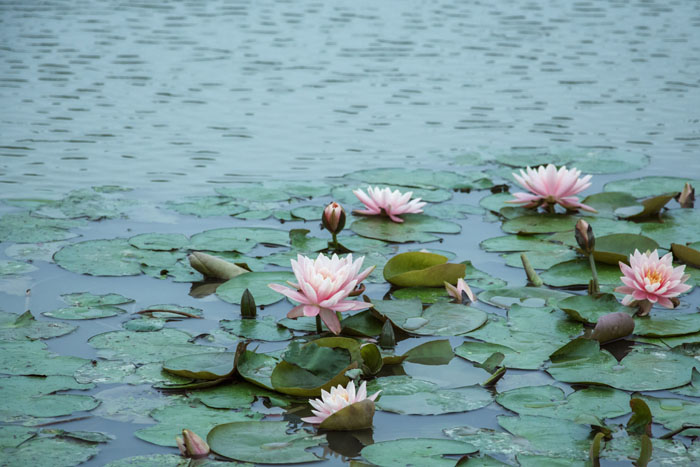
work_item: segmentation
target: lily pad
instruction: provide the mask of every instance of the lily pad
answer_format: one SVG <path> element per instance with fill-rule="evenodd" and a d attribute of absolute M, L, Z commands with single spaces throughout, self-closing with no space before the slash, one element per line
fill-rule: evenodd
<path fill-rule="evenodd" d="M 217 296 L 227 302 L 234 304 L 240 304 L 243 292 L 247 289 L 253 296 L 257 305 L 269 305 L 282 300 L 284 296 L 268 287 L 268 284 L 273 283 L 283 284 L 288 281 L 295 281 L 294 273 L 282 271 L 275 271 L 273 272 L 252 272 L 240 275 L 224 283 L 217 288 Z"/>
<path fill-rule="evenodd" d="M 431 382 L 412 378 L 408 376 L 385 376 L 372 381 L 367 386 L 368 394 L 381 390 L 381 396 L 375 404 L 380 410 L 409 415 L 435 415 L 475 410 L 487 406 L 493 401 L 493 397 L 489 391 L 478 385 L 451 389 L 443 389 Z"/>
<path fill-rule="evenodd" d="M 629 413 L 629 395 L 625 392 L 610 388 L 600 387 L 587 388 L 575 392 L 566 397 L 562 389 L 549 385 L 542 386 L 529 386 L 515 389 L 500 393 L 496 399 L 498 403 L 508 409 L 521 415 L 532 415 L 569 420 L 573 420 L 593 414 L 601 419 L 618 417 Z"/>
<path fill-rule="evenodd" d="M 58 356 L 49 352 L 44 342 L 20 340 L 16 341 L 5 340 L 3 337 L 0 341 L 0 367 L 3 373 L 9 375 L 71 375 L 79 368 L 90 361 L 78 357 Z"/>
<path fill-rule="evenodd" d="M 552 362 L 546 370 L 557 380 L 570 383 L 601 384 L 628 391 L 651 391 L 678 387 L 690 382 L 692 369 L 696 363 L 694 359 L 680 354 L 652 347 L 637 346 L 619 362 L 606 350 L 601 350 L 597 341 L 579 338 L 559 349 L 550 358 Z"/>
<path fill-rule="evenodd" d="M 424 303 L 432 304 L 441 301 L 447 300 L 451 297 L 447 293 L 444 287 L 411 287 L 407 288 L 403 288 L 392 291 L 392 296 L 397 300 L 410 300 L 417 299 Z"/>
<path fill-rule="evenodd" d="M 671 248 L 673 255 L 677 260 L 681 261 L 687 265 L 697 268 L 700 268 L 700 250 L 684 245 L 672 243 Z"/>
<path fill-rule="evenodd" d="M 700 210 L 696 209 L 676 209 L 667 212 L 662 215 L 659 223 L 653 222 L 649 222 L 642 224 L 642 228 L 643 234 L 655 240 L 663 248 L 670 249 L 672 243 L 684 244 L 694 242 L 700 240 Z"/>
<path fill-rule="evenodd" d="M 189 242 L 188 238 L 184 234 L 168 233 L 148 233 L 134 236 L 129 239 L 129 243 L 136 248 L 147 250 L 164 251 L 177 250 L 186 248 Z"/>
<path fill-rule="evenodd" d="M 103 467 L 129 467 L 133 466 L 140 467 L 187 467 L 191 461 L 178 455 L 170 454 L 152 454 L 146 455 L 134 456 L 113 461 Z M 230 462 L 224 462 L 207 459 L 200 459 L 197 463 L 197 467 L 225 467 L 230 466 Z"/>
<path fill-rule="evenodd" d="M 31 264 L 23 262 L 16 261 L 12 261 L 0 260 L 0 277 L 4 276 L 13 275 L 24 274 L 35 271 L 39 268 Z"/>
<path fill-rule="evenodd" d="M 562 158 L 576 164 L 575 167 L 585 174 L 602 174 L 632 172 L 646 167 L 649 163 L 649 156 L 636 152 L 628 151 L 614 150 L 603 148 L 584 148 L 580 149 L 565 150 L 561 156 Z"/>
<path fill-rule="evenodd" d="M 629 264 L 629 256 L 636 250 L 643 252 L 656 250 L 660 246 L 652 239 L 642 235 L 626 234 L 612 234 L 600 237 L 596 237 L 593 255 L 597 263 L 604 263 L 609 265 L 618 266 L 619 262 Z"/>
<path fill-rule="evenodd" d="M 574 320 L 590 324 L 595 324 L 600 317 L 617 312 L 625 312 L 631 315 L 635 313 L 635 309 L 620 304 L 615 296 L 611 294 L 600 294 L 595 296 L 585 295 L 577 295 L 566 298 L 558 302 L 557 306 L 568 314 Z"/>
<path fill-rule="evenodd" d="M 423 311 L 420 300 L 391 300 L 389 301 L 373 301 L 373 307 L 380 313 L 387 317 L 398 327 L 408 332 L 421 335 L 450 336 L 461 335 L 478 328 L 487 320 L 487 314 L 478 309 L 463 305 L 443 302 L 439 302 Z"/>
<path fill-rule="evenodd" d="M 150 443 L 165 446 L 176 446 L 175 437 L 181 435 L 183 426 L 203 437 L 218 425 L 233 422 L 260 420 L 263 415 L 245 410 L 237 411 L 213 409 L 201 404 L 192 404 L 182 402 L 153 410 L 150 414 L 159 424 L 137 430 L 134 435 L 139 438 Z"/>
<path fill-rule="evenodd" d="M 366 237 L 398 243 L 417 242 L 422 243 L 440 240 L 434 233 L 447 233 L 452 234 L 461 232 L 461 228 L 458 224 L 421 214 L 408 214 L 402 216 L 404 223 L 396 223 L 380 216 L 370 216 L 357 220 L 350 225 L 350 229 L 357 234 Z"/>
<path fill-rule="evenodd" d="M 471 261 L 464 261 L 462 264 L 466 265 L 466 270 L 464 276 L 465 279 L 470 286 L 486 290 L 497 289 L 505 286 L 508 284 L 501 279 L 493 276 L 474 267 Z"/>
<path fill-rule="evenodd" d="M 526 307 L 514 304 L 508 313 L 508 322 L 499 316 L 491 315 L 488 322 L 481 328 L 466 335 L 483 342 L 465 342 L 454 350 L 457 355 L 470 361 L 482 364 L 495 352 L 499 352 L 505 355 L 503 365 L 508 368 L 527 369 L 538 369 L 552 352 L 582 331 L 582 325 L 568 320 L 563 312 L 553 310 L 549 308 L 536 308 Z"/>
<path fill-rule="evenodd" d="M 73 306 L 42 313 L 45 316 L 59 319 L 76 320 L 97 319 L 110 317 L 125 313 L 125 310 L 120 308 L 111 306 L 91 307 L 87 307 Z"/>
<path fill-rule="evenodd" d="M 505 236 L 495 237 L 484 240 L 480 244 L 481 248 L 488 252 L 515 252 L 526 251 L 531 252 L 535 251 L 540 252 L 548 252 L 561 250 L 562 246 L 554 243 L 548 242 L 536 236 L 528 235 L 507 235 Z"/>
<path fill-rule="evenodd" d="M 238 362 L 237 370 L 242 378 L 249 382 L 270 390 L 274 390 L 271 380 L 271 376 L 279 360 L 270 355 L 245 350 L 241 355 Z"/>
<path fill-rule="evenodd" d="M 234 358 L 235 354 L 231 352 L 216 352 L 212 353 L 207 353 L 186 355 L 170 359 L 163 363 L 163 369 L 168 372 L 182 377 L 196 379 L 215 380 L 226 377 L 232 373 L 234 369 Z"/>
<path fill-rule="evenodd" d="M 0 311 L 0 339 L 5 340 L 46 339 L 63 336 L 76 330 L 77 326 L 73 326 L 63 323 L 58 323 L 43 321 L 37 321 L 29 310 L 21 315 Z"/>
<path fill-rule="evenodd" d="M 534 234 L 551 233 L 572 231 L 571 235 L 573 236 L 573 230 L 578 220 L 582 218 L 588 222 L 593 228 L 597 236 L 618 233 L 627 233 L 638 234 L 641 230 L 639 226 L 630 222 L 609 219 L 601 217 L 580 217 L 572 215 L 554 214 L 533 214 L 519 217 L 507 220 L 502 225 L 502 230 L 508 233 L 529 235 Z"/>
<path fill-rule="evenodd" d="M 681 427 L 686 424 L 700 426 L 700 404 L 689 400 L 674 398 L 661 398 L 645 395 L 638 395 L 648 406 L 651 411 L 653 421 L 661 424 L 666 428 L 673 431 Z M 683 435 L 690 436 L 696 436 L 700 433 L 698 429 L 691 429 L 683 432 Z"/>
<path fill-rule="evenodd" d="M 87 461 L 98 454 L 99 450 L 95 443 L 78 440 L 73 437 L 39 437 L 32 439 L 13 449 L 5 449 L 1 452 L 3 459 L 8 459 L 12 461 L 5 465 L 12 466 L 55 467 L 72 467 Z"/>
<path fill-rule="evenodd" d="M 567 248 L 561 248 L 559 249 L 545 252 L 539 251 L 530 251 L 520 252 L 503 255 L 506 261 L 506 264 L 511 267 L 524 268 L 520 254 L 525 253 L 532 267 L 536 269 L 547 269 L 559 263 L 576 259 L 578 256 L 575 251 Z"/>
<path fill-rule="evenodd" d="M 458 441 L 443 439 L 413 438 L 407 438 L 375 443 L 365 447 L 361 453 L 366 460 L 376 465 L 380 465 L 384 467 L 404 467 L 410 465 L 423 465 L 451 467 L 455 466 L 455 460 L 442 457 L 448 455 L 462 455 L 477 452 L 477 448 L 470 444 Z"/>
<path fill-rule="evenodd" d="M 281 246 L 289 246 L 289 235 L 287 231 L 279 229 L 260 227 L 251 228 L 241 227 L 233 227 L 231 228 L 223 228 L 210 230 L 194 235 L 190 239 L 190 249 L 197 250 L 219 252 L 236 251 L 240 253 L 248 253 L 257 243 L 266 243 Z"/>
<path fill-rule="evenodd" d="M 462 174 L 445 171 L 434 171 L 423 169 L 384 168 L 357 171 L 347 174 L 343 177 L 359 180 L 371 184 L 395 184 L 409 187 L 424 188 L 462 189 L 466 190 L 475 189 L 486 189 L 492 187 L 492 182 L 484 172 L 472 171 Z"/>
<path fill-rule="evenodd" d="M 313 462 L 322 460 L 307 449 L 318 445 L 325 440 L 325 436 L 311 436 L 303 431 L 292 434 L 287 434 L 288 428 L 286 422 L 275 422 L 271 421 L 259 422 L 245 422 L 241 421 L 219 425 L 212 429 L 207 437 L 207 441 L 213 451 L 220 456 L 245 462 L 269 464 L 279 464 Z"/>
<path fill-rule="evenodd" d="M 520 304 L 524 306 L 556 306 L 559 301 L 572 295 L 568 293 L 560 291 L 536 287 L 515 287 L 511 288 L 500 288 L 487 290 L 479 294 L 479 300 L 500 308 L 509 308 L 514 304 Z"/>
<path fill-rule="evenodd" d="M 206 196 L 202 197 L 185 198 L 188 201 L 176 202 L 170 201 L 165 204 L 168 208 L 185 215 L 195 215 L 199 217 L 226 216 L 232 216 L 246 211 L 248 208 L 229 197 L 219 196 Z"/>
<path fill-rule="evenodd" d="M 587 285 L 592 277 L 589 260 L 578 260 L 568 261 L 555 265 L 540 275 L 545 284 L 556 287 L 583 286 Z M 600 284 L 616 285 L 620 283 L 621 272 L 619 266 L 614 266 L 596 262 L 596 268 Z"/>
<path fill-rule="evenodd" d="M 53 219 L 45 217 L 38 217 L 25 213 L 18 213 L 16 214 L 5 214 L 0 219 L 0 241 L 4 242 L 25 243 L 54 242 L 52 241 L 66 240 L 79 235 L 69 231 L 69 229 L 78 227 L 84 225 L 84 221 L 61 219 Z"/>
<path fill-rule="evenodd" d="M 684 178 L 660 176 L 647 176 L 642 178 L 619 180 L 612 181 L 603 186 L 606 192 L 614 191 L 627 193 L 637 198 L 650 197 L 670 193 L 681 192 L 686 182 L 694 186 L 698 186 L 698 180 Z"/>
<path fill-rule="evenodd" d="M 661 312 L 655 312 L 648 316 L 635 318 L 635 334 L 640 336 L 651 337 L 668 337 L 692 334 L 700 331 L 700 313 L 684 314 L 672 314 Z"/>
<path fill-rule="evenodd" d="M 455 284 L 459 278 L 463 277 L 465 273 L 465 265 L 447 263 L 448 258 L 437 254 L 421 252 L 406 252 L 395 256 L 388 261 L 384 267 L 383 272 L 384 278 L 390 283 L 399 287 L 436 287 L 443 286 L 444 282 Z"/>
<path fill-rule="evenodd" d="M 239 337 L 256 340 L 269 341 L 282 341 L 291 339 L 292 335 L 288 330 L 278 325 L 277 322 L 273 316 L 266 316 L 255 319 L 221 320 L 220 323 L 221 328 L 230 333 Z"/>
<path fill-rule="evenodd" d="M 639 212 L 643 211 L 643 206 L 638 202 L 636 197 L 627 193 L 619 192 L 604 192 L 591 195 L 583 199 L 582 203 L 590 206 L 598 211 L 598 215 L 610 218 L 616 218 L 615 211 L 620 208 L 634 208 Z"/>

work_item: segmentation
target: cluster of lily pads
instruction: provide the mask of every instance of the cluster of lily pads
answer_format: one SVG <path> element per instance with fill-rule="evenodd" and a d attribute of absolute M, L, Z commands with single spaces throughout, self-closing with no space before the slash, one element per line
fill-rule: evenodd
<path fill-rule="evenodd" d="M 689 289 L 672 295 L 674 310 L 648 306 L 645 313 L 614 289 L 624 286 L 619 262 L 628 265 L 633 252 L 655 251 L 683 269 L 683 283 L 694 287 L 700 280 L 700 215 L 692 203 L 697 180 L 662 177 L 610 181 L 600 193 L 572 200 L 583 189 L 570 174 L 561 171 L 571 190 L 539 192 L 527 183 L 538 171 L 523 172 L 519 180 L 532 194 L 516 197 L 509 193 L 510 173 L 521 167 L 538 167 L 544 178 L 552 175 L 547 163 L 589 162 L 577 165 L 586 173 L 641 168 L 639 156 L 563 153 L 498 155 L 485 162 L 491 168 L 461 172 L 398 169 L 362 170 L 325 184 L 275 183 L 217 188 L 217 194 L 166 203 L 160 211 L 203 217 L 233 216 L 233 225 L 193 233 L 147 233 L 127 237 L 83 240 L 76 238 L 98 221 L 128 217 L 142 202 L 111 186 L 74 192 L 60 200 L 4 200 L 13 209 L 0 218 L 0 241 L 9 243 L 0 270 L 9 294 L 25 292 L 38 263 L 51 262 L 72 273 L 106 277 L 147 275 L 155 279 L 194 283 L 189 293 L 199 298 L 212 294 L 232 305 L 230 315 L 204 334 L 194 335 L 172 326 L 208 318 L 206 309 L 154 303 L 137 303 L 120 293 L 100 294 L 66 290 L 65 307 L 40 314 L 0 312 L 1 382 L 0 454 L 14 465 L 76 465 L 98 454 L 101 444 L 114 441 L 107 433 L 56 430 L 53 421 L 92 415 L 110 420 L 149 424 L 133 434 L 143 441 L 173 448 L 173 453 L 127 458 L 107 465 L 177 465 L 181 455 L 200 458 L 198 465 L 217 465 L 225 460 L 278 464 L 319 461 L 322 448 L 374 465 L 485 465 L 581 465 L 601 459 L 678 464 L 700 462 L 700 444 L 688 441 L 700 431 L 700 363 L 700 314 L 687 300 Z M 472 426 L 444 426 L 443 437 L 398 439 L 373 443 L 371 427 L 375 411 L 424 416 L 474 411 L 495 404 L 508 411 L 496 418 L 502 431 Z M 509 283 L 472 266 L 469 251 L 446 252 L 429 243 L 460 234 L 466 217 L 500 224 L 503 235 L 481 241 L 483 251 L 500 254 L 505 265 L 523 269 L 521 283 Z M 119 320 L 122 329 L 98 333 L 87 341 L 97 355 L 93 360 L 52 353 L 43 341 L 75 332 L 77 320 Z M 421 365 L 423 375 L 457 356 L 479 379 L 454 375 L 448 383 L 406 372 L 406 364 Z M 555 384 L 498 389 L 510 374 L 545 371 Z M 478 205 L 450 201 L 462 192 L 483 192 Z M 365 258 L 348 278 L 328 285 L 361 257 Z M 424 201 L 401 212 L 394 203 L 410 204 L 407 192 Z M 331 262 L 335 253 L 338 263 L 308 264 L 320 255 Z M 380 187 L 357 196 L 352 192 L 369 184 Z M 293 261 L 311 271 L 289 271 Z M 582 215 L 573 209 L 584 206 L 592 211 Z M 321 222 L 327 231 L 311 235 Z M 607 323 L 619 313 L 628 318 Z M 640 392 L 670 390 L 654 396 Z"/>

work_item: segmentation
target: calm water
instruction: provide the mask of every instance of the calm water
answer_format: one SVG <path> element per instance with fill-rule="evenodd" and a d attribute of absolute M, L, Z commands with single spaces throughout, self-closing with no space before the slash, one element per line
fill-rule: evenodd
<path fill-rule="evenodd" d="M 700 1 L 602 1 L 580 2 L 532 1 L 469 2 L 391 1 L 384 2 L 234 1 L 20 1 L 0 3 L 0 198 L 37 196 L 58 197 L 71 189 L 113 183 L 135 188 L 134 196 L 156 201 L 212 192 L 214 184 L 271 179 L 312 179 L 362 168 L 410 165 L 449 169 L 454 157 L 474 152 L 486 154 L 524 147 L 597 147 L 636 151 L 651 156 L 652 164 L 642 173 L 700 176 Z M 32 275 L 29 307 L 38 313 L 62 307 L 59 294 L 86 289 L 96 293 L 118 292 L 135 299 L 137 306 L 173 302 L 207 309 L 206 331 L 232 309 L 216 298 L 198 299 L 187 296 L 189 285 L 140 277 L 114 279 L 76 276 L 50 263 Z M 398 423 L 400 416 L 381 412 L 375 419 L 374 441 L 412 436 L 439 436 L 442 428 L 465 424 L 496 428 L 494 406 L 465 414 L 416 418 L 414 427 Z M 465 234 L 439 246 L 505 279 L 524 281 L 522 271 L 506 268 L 501 259 L 478 250 L 479 240 L 500 234 L 499 224 L 481 224 L 477 230 L 463 222 Z M 92 418 L 60 427 L 109 432 L 117 436 L 89 466 L 129 455 L 174 451 L 133 439 L 134 425 Z M 121 328 L 121 317 L 81 324 L 77 333 L 47 342 L 53 351 L 93 358 L 96 353 L 83 342 L 96 333 Z M 153 231 L 154 224 L 130 221 L 111 221 L 92 225 L 83 238 L 109 238 Z M 429 373 L 441 383 L 473 384 L 484 379 L 467 363 L 456 358 L 446 371 Z M 190 233 L 221 226 L 221 220 L 171 216 L 154 230 Z M 548 380 L 544 373 L 510 372 L 499 385 L 500 390 Z M 2 293 L 5 311 L 22 312 L 26 298 Z M 456 196 L 475 204 L 483 193 Z M 621 176 L 597 177 L 591 194 L 607 180 Z M 268 312 L 281 316 L 287 309 L 282 305 Z M 381 297 L 384 286 L 368 291 Z M 413 374 L 428 377 L 414 364 Z"/>

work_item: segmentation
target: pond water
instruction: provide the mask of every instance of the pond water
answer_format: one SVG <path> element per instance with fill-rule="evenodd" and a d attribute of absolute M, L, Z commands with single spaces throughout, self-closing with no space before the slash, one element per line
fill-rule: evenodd
<path fill-rule="evenodd" d="M 47 216 L 57 211 L 47 200 L 61 200 L 71 191 L 107 186 L 132 190 L 101 193 L 92 205 L 100 219 L 107 208 L 110 218 L 72 227 L 78 241 L 127 237 L 152 232 L 192 235 L 211 229 L 236 226 L 310 230 L 309 235 L 328 239 L 316 220 L 291 220 L 281 212 L 307 205 L 322 207 L 337 195 L 322 187 L 312 199 L 270 199 L 260 193 L 247 199 L 248 215 L 199 217 L 174 210 L 170 204 L 217 194 L 254 192 L 262 184 L 285 191 L 285 180 L 316 187 L 362 186 L 362 178 L 344 175 L 358 170 L 390 167 L 455 172 L 466 179 L 483 170 L 496 185 L 511 181 L 504 154 L 576 154 L 570 162 L 621 157 L 620 173 L 597 173 L 585 195 L 599 193 L 609 181 L 652 175 L 700 178 L 700 2 L 623 1 L 379 2 L 257 1 L 0 1 L 0 101 L 5 111 L 0 119 L 0 198 L 25 200 L 0 204 L 3 216 L 35 209 Z M 205 319 L 166 323 L 194 336 L 218 328 L 218 321 L 236 317 L 239 307 L 197 291 L 192 284 L 142 275 L 114 278 L 77 274 L 35 257 L 36 271 L 0 278 L 3 311 L 19 314 L 29 309 L 39 321 L 77 325 L 75 332 L 44 341 L 52 352 L 89 359 L 103 357 L 87 340 L 104 332 L 120 330 L 128 314 L 93 320 L 57 320 L 40 314 L 68 306 L 60 295 L 75 292 L 118 293 L 135 301 L 122 306 L 129 315 L 152 305 L 169 303 L 203 309 Z M 101 431 L 115 436 L 85 466 L 97 466 L 128 456 L 177 452 L 174 448 L 147 443 L 132 434 L 154 422 L 130 413 L 119 421 L 106 402 L 123 398 L 162 400 L 167 397 L 147 384 L 132 386 L 121 383 L 98 383 L 93 390 L 72 392 L 96 396 L 104 402 L 92 412 L 77 412 L 47 426 L 72 431 Z M 451 252 L 457 262 L 470 260 L 476 268 L 519 287 L 527 282 L 522 269 L 507 266 L 499 253 L 487 253 L 478 244 L 504 234 L 499 220 L 477 207 L 489 189 L 453 192 L 448 188 L 451 205 L 473 206 L 454 221 L 461 227 L 460 235 L 439 234 L 439 242 L 393 245 L 383 256 L 423 248 Z M 467 425 L 500 430 L 497 415 L 513 414 L 495 403 L 474 411 L 434 416 L 401 415 L 379 410 L 374 418 L 373 442 L 412 437 L 443 438 L 443 429 Z M 407 374 L 450 388 L 480 384 L 489 373 L 456 356 L 445 366 L 403 364 Z M 571 393 L 572 387 L 541 371 L 509 370 L 497 386 L 498 392 L 530 385 L 553 384 Z M 312 449 L 327 459 L 315 465 L 345 465 L 360 449 L 352 437 L 333 435 L 329 448 Z M 298 424 L 308 412 L 266 407 L 259 399 L 251 409 Z M 0 243 L 0 260 L 20 260 L 15 240 Z M 390 290 L 387 282 L 368 283 L 366 295 L 378 301 Z M 397 343 L 397 355 L 435 337 L 412 337 Z M 278 246 L 259 245 L 245 254 L 250 258 L 285 251 Z M 285 300 L 259 312 L 281 319 L 290 308 Z M 698 291 L 684 297 L 683 310 L 693 310 L 700 302 Z M 261 343 L 259 351 L 282 350 L 288 342 Z M 505 317 L 502 309 L 480 302 L 478 308 Z M 453 349 L 465 341 L 464 337 L 449 337 Z M 263 262 L 268 271 L 285 267 Z M 655 436 L 668 431 L 655 423 Z M 653 393 L 660 397 L 678 397 L 668 392 Z"/>

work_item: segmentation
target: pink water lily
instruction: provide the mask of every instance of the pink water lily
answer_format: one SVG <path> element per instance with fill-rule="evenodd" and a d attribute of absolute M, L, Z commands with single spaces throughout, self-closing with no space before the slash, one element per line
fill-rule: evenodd
<path fill-rule="evenodd" d="M 385 214 L 394 222 L 400 223 L 404 222 L 398 215 L 410 213 L 422 213 L 422 207 L 428 203 L 420 202 L 421 198 L 411 199 L 413 192 L 407 192 L 403 194 L 398 190 L 393 191 L 387 187 L 383 188 L 373 187 L 369 186 L 366 194 L 360 189 L 354 190 L 353 192 L 361 202 L 365 205 L 366 209 L 353 211 L 359 214 L 370 215 L 380 215 Z"/>
<path fill-rule="evenodd" d="M 591 212 L 597 212 L 591 207 L 581 203 L 576 195 L 590 186 L 591 174 L 579 179 L 581 172 L 573 167 L 570 171 L 564 166 L 558 169 L 552 163 L 545 167 L 541 166 L 536 169 L 528 167 L 524 171 L 520 169 L 520 175 L 513 173 L 515 180 L 524 188 L 530 191 L 530 193 L 518 192 L 513 194 L 515 199 L 507 201 L 508 203 L 521 204 L 525 207 L 529 208 L 541 206 L 552 209 L 555 204 L 559 204 L 569 210 L 581 209 Z"/>
<path fill-rule="evenodd" d="M 335 253 L 331 258 L 321 254 L 314 260 L 299 254 L 296 260 L 291 260 L 292 269 L 296 277 L 297 283 L 288 282 L 292 289 L 279 284 L 268 284 L 270 288 L 300 303 L 287 314 L 290 319 L 302 316 L 315 316 L 319 315 L 328 328 L 335 334 L 339 334 L 341 329 L 340 323 L 336 313 L 370 308 L 372 304 L 350 300 L 346 300 L 355 289 L 373 270 L 374 266 L 359 272 L 365 257 L 361 257 L 353 262 L 352 253 L 341 259 Z"/>
<path fill-rule="evenodd" d="M 474 294 L 463 278 L 459 278 L 457 282 L 456 286 L 452 285 L 447 282 L 444 282 L 445 287 L 448 294 L 455 299 L 458 303 L 462 303 L 465 298 L 470 302 L 475 302 L 476 298 Z"/>
<path fill-rule="evenodd" d="M 380 391 L 367 398 L 366 383 L 364 380 L 356 393 L 354 382 L 350 381 L 345 389 L 340 384 L 336 387 L 332 387 L 330 393 L 324 390 L 321 393 L 321 399 L 310 399 L 309 402 L 313 408 L 312 412 L 315 416 L 302 418 L 302 421 L 313 424 L 320 424 L 331 415 L 355 403 L 368 399 L 374 401 L 381 391 Z"/>
<path fill-rule="evenodd" d="M 643 253 L 636 250 L 630 257 L 630 266 L 619 261 L 619 266 L 624 275 L 620 278 L 624 285 L 616 288 L 616 292 L 627 294 L 622 301 L 622 305 L 636 305 L 640 307 L 640 316 L 648 314 L 652 306 L 657 303 L 666 308 L 674 308 L 674 304 L 671 299 L 689 290 L 691 286 L 685 283 L 689 278 L 690 274 L 684 274 L 685 266 L 672 267 L 672 254 L 668 253 L 659 259 L 658 251 Z"/>

